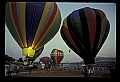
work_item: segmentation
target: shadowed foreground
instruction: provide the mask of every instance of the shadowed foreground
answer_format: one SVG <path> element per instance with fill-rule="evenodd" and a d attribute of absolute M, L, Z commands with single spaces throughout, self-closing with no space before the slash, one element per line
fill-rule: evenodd
<path fill-rule="evenodd" d="M 21 72 L 17 74 L 13 73 L 12 76 L 13 77 L 83 77 L 81 70 L 69 71 L 46 71 L 46 73 L 44 73 L 40 70 L 41 71 L 34 71 L 34 69 L 31 73 L 27 72 Z M 111 78 L 111 76 L 107 73 L 106 72 L 106 71 L 101 70 L 97 71 L 99 70 L 95 71 L 95 74 L 91 75 L 91 77 L 105 78 Z"/>

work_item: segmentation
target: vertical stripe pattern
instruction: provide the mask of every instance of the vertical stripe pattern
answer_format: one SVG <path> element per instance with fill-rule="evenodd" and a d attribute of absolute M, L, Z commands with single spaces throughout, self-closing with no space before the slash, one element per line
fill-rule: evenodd
<path fill-rule="evenodd" d="M 63 60 L 64 56 L 64 54 L 62 50 L 54 49 L 53 49 L 50 55 L 51 59 L 57 64 L 58 64 Z"/>
<path fill-rule="evenodd" d="M 6 2 L 6 7 L 5 18 L 6 24 L 9 30 L 13 37 L 21 48 L 30 47 L 31 47 L 37 51 L 39 49 L 49 41 L 53 38 L 58 31 L 60 27 L 61 21 L 61 15 L 57 5 L 55 2 L 8 2 L 7 4 Z"/>
<path fill-rule="evenodd" d="M 107 19 L 105 14 L 102 10 L 86 7 L 85 8 L 79 9 L 74 11 L 70 14 L 64 19 L 63 24 L 60 31 L 61 35 L 63 39 L 70 48 L 83 59 L 85 64 L 91 64 L 95 63 L 94 59 L 97 54 L 105 41 L 109 33 L 110 27 L 109 21 Z"/>

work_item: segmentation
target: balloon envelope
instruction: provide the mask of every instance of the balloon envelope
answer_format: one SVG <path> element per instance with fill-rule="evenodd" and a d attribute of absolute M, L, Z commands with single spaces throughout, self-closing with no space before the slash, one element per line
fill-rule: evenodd
<path fill-rule="evenodd" d="M 33 57 L 29 57 L 29 60 L 32 61 L 32 64 L 35 60 L 36 59 L 40 56 L 44 49 L 44 45 L 43 47 L 39 49 L 36 51 L 35 52 L 34 56 Z"/>
<path fill-rule="evenodd" d="M 64 19 L 63 24 L 61 28 L 61 31 L 60 32 L 63 39 L 70 48 L 83 59 L 85 64 L 94 64 L 95 62 L 94 58 L 95 58 L 100 49 L 105 41 L 107 37 L 109 32 L 110 26 L 108 19 L 107 19 L 105 14 L 102 10 L 86 7 L 85 8 L 79 9 L 74 11 L 70 14 Z"/>
<path fill-rule="evenodd" d="M 44 49 L 44 46 L 42 47 L 36 51 L 34 57 L 33 55 L 33 60 L 34 60 L 40 56 Z"/>
<path fill-rule="evenodd" d="M 64 56 L 64 54 L 62 50 L 54 49 L 53 49 L 50 55 L 52 60 L 57 64 L 58 64 L 63 60 Z"/>
<path fill-rule="evenodd" d="M 46 56 L 41 58 L 40 57 L 40 62 L 41 60 L 44 64 L 48 63 L 47 64 L 51 61 L 51 58 Z"/>
<path fill-rule="evenodd" d="M 11 34 L 20 47 L 23 49 L 23 56 L 26 56 L 29 51 L 30 51 L 29 48 L 31 48 L 31 49 L 34 53 L 29 53 L 30 57 L 33 57 L 35 53 L 35 51 L 37 51 L 39 49 L 49 41 L 53 38 L 58 31 L 60 26 L 61 20 L 61 15 L 57 5 L 55 2 L 8 2 L 6 3 L 5 16 L 5 21 L 8 28 Z"/>

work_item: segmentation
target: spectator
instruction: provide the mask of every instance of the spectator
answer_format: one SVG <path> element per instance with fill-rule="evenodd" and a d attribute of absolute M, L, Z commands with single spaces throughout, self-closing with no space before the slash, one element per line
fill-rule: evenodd
<path fill-rule="evenodd" d="M 115 67 L 110 67 L 109 70 L 111 78 L 112 77 L 116 77 L 116 71 Z"/>
<path fill-rule="evenodd" d="M 10 69 L 8 74 L 10 77 L 12 73 L 13 73 L 15 65 L 13 63 L 10 65 Z"/>
<path fill-rule="evenodd" d="M 87 66 L 84 66 L 82 72 L 82 74 L 85 76 L 83 77 L 88 77 L 88 70 Z"/>
<path fill-rule="evenodd" d="M 49 62 L 48 67 L 48 71 L 51 71 L 51 64 Z"/>
<path fill-rule="evenodd" d="M 19 65 L 17 65 L 16 75 L 18 72 L 19 74 Z"/>
<path fill-rule="evenodd" d="M 33 65 L 31 64 L 29 64 L 29 73 L 32 71 Z"/>
<path fill-rule="evenodd" d="M 45 63 L 45 70 L 48 71 L 49 70 L 48 65 L 48 63 Z"/>
<path fill-rule="evenodd" d="M 5 76 L 8 76 L 10 67 L 7 63 L 7 65 L 5 65 Z"/>
<path fill-rule="evenodd" d="M 44 72 L 45 74 L 45 64 L 42 62 L 41 66 L 43 74 Z"/>
<path fill-rule="evenodd" d="M 93 67 L 89 66 L 88 69 L 88 77 L 90 77 L 93 73 L 94 75 L 94 71 Z"/>

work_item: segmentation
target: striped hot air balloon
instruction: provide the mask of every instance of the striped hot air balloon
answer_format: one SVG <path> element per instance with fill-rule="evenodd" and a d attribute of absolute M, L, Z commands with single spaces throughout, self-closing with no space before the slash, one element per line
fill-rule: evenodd
<path fill-rule="evenodd" d="M 33 57 L 36 51 L 39 49 L 52 39 L 58 31 L 60 27 L 61 21 L 61 17 L 60 10 L 58 8 L 57 4 L 54 2 L 8 2 L 6 3 L 5 16 L 5 20 L 7 27 L 9 30 L 11 34 L 20 47 L 23 49 L 22 54 L 24 56 L 29 55 L 27 56 Z"/>
<path fill-rule="evenodd" d="M 70 48 L 83 59 L 85 64 L 94 64 L 95 62 L 95 60 L 94 59 L 101 48 L 107 37 L 109 33 L 110 27 L 109 21 L 108 20 L 105 14 L 102 10 L 88 7 L 84 7 L 86 8 L 82 8 L 74 11 L 70 14 L 64 19 L 63 24 L 61 28 L 61 31 L 60 32 L 63 39 Z"/>
<path fill-rule="evenodd" d="M 56 64 L 58 65 L 63 59 L 64 58 L 64 54 L 62 50 L 54 49 L 53 49 L 50 55 L 51 58 L 55 63 Z"/>

